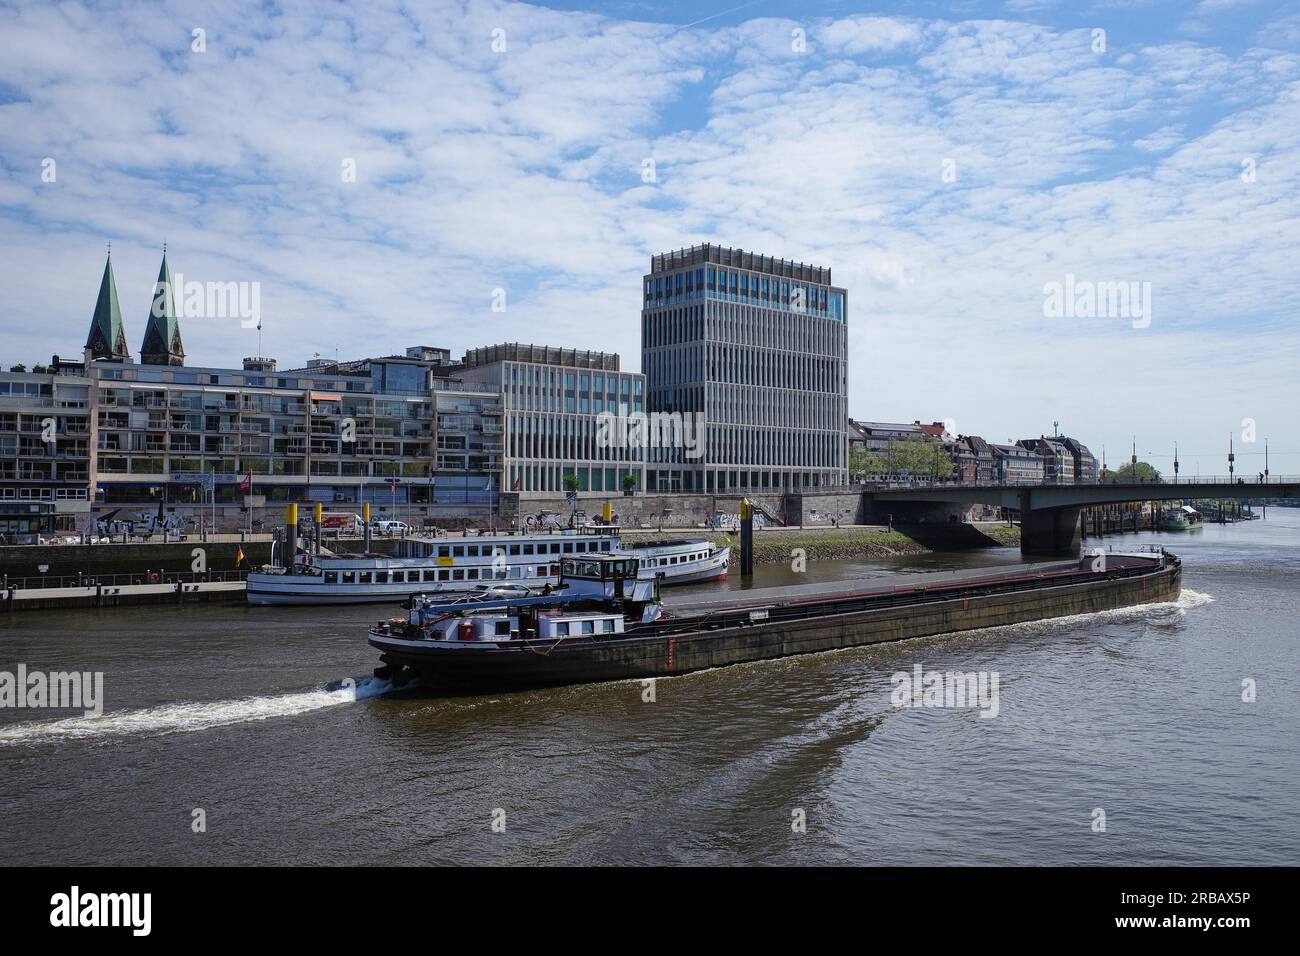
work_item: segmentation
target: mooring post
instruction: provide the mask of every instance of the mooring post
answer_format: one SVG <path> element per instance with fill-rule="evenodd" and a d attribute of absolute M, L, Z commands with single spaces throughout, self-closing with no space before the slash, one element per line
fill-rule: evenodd
<path fill-rule="evenodd" d="M 752 576 L 753 572 L 753 505 L 747 497 L 742 499 L 740 506 L 740 535 L 741 557 L 741 577 Z"/>
<path fill-rule="evenodd" d="M 314 553 L 318 558 L 321 552 L 323 530 L 323 504 L 320 502 L 316 502 L 314 508 L 314 520 L 315 542 Z"/>
<path fill-rule="evenodd" d="M 286 534 L 285 555 L 281 558 L 286 568 L 291 570 L 296 562 L 298 511 L 297 504 L 292 502 L 287 505 L 286 514 Z"/>
<path fill-rule="evenodd" d="M 363 507 L 364 545 L 363 549 L 365 553 L 369 554 L 371 550 L 371 506 L 369 502 L 364 502 Z"/>

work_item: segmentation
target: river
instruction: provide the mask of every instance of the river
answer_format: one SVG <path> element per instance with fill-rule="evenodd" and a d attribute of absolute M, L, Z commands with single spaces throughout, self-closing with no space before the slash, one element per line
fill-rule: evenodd
<path fill-rule="evenodd" d="M 0 621 L 0 670 L 103 672 L 104 715 L 0 709 L 0 864 L 690 863 L 699 864 L 1293 864 L 1300 860 L 1300 510 L 1272 508 L 1266 521 L 1106 538 L 1107 545 L 1161 542 L 1184 557 L 1184 593 L 1177 603 L 720 669 L 656 681 L 650 703 L 640 681 L 466 697 L 394 696 L 365 676 L 377 662 L 364 628 L 387 610 L 190 606 L 18 613 Z M 899 708 L 891 701 L 892 675 L 918 666 L 929 672 L 982 672 L 998 681 L 997 714 L 984 718 L 978 708 Z M 802 576 L 783 566 L 759 567 L 756 585 L 850 576 L 863 567 L 899 573 L 1019 560 L 1016 551 L 866 561 L 810 563 Z M 324 689 L 351 676 L 359 689 Z M 1243 681 L 1253 682 L 1255 700 L 1243 700 Z"/>

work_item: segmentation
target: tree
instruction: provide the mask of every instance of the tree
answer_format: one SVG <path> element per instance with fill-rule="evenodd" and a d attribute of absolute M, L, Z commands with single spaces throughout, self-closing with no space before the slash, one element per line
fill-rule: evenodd
<path fill-rule="evenodd" d="M 1108 482 L 1143 482 L 1148 483 L 1161 481 L 1161 475 L 1159 471 L 1147 462 L 1137 462 L 1136 467 L 1132 464 L 1126 464 L 1115 470 L 1107 469 L 1101 473 L 1101 480 Z"/>
<path fill-rule="evenodd" d="M 867 473 L 867 465 L 868 457 L 865 445 L 859 444 L 851 444 L 849 450 L 848 468 L 851 476 L 856 477 L 865 477 Z"/>
<path fill-rule="evenodd" d="M 870 452 L 863 448 L 855 448 L 850 456 L 850 467 L 853 472 L 868 477 L 899 476 L 904 474 L 910 477 L 939 479 L 948 478 L 955 472 L 954 463 L 944 450 L 941 442 L 932 438 L 920 436 L 911 436 L 891 441 L 883 448 Z"/>
<path fill-rule="evenodd" d="M 577 474 L 572 472 L 564 475 L 562 482 L 564 488 L 567 493 L 577 493 L 580 489 L 581 483 Z M 576 497 L 571 505 L 570 526 L 574 523 L 576 507 Z"/>
<path fill-rule="evenodd" d="M 628 473 L 622 480 L 622 487 L 625 492 L 634 492 L 638 483 L 638 475 L 635 473 Z"/>

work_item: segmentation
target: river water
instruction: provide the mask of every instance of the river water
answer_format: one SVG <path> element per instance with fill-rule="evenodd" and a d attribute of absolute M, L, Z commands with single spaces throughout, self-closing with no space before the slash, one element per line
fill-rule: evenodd
<path fill-rule="evenodd" d="M 313 863 L 1297 864 L 1300 860 L 1300 511 L 1273 508 L 1265 521 L 1105 539 L 1112 546 L 1162 542 L 1185 558 L 1184 594 L 1177 603 L 727 668 L 657 681 L 651 703 L 639 681 L 449 699 L 392 695 L 366 676 L 376 662 L 364 630 L 383 608 L 144 608 L 16 614 L 0 622 L 0 671 L 103 671 L 104 716 L 87 718 L 65 712 L 0 709 L 0 864 Z M 983 672 L 998 679 L 997 714 L 986 719 L 978 708 L 894 707 L 891 676 L 920 666 L 929 672 Z M 1015 551 L 869 561 L 897 574 L 1019 560 Z M 853 575 L 863 564 L 812 561 L 801 577 L 785 567 L 759 567 L 758 585 Z M 326 690 L 331 681 L 358 678 L 358 689 Z M 1254 681 L 1256 699 L 1243 701 L 1243 681 Z"/>

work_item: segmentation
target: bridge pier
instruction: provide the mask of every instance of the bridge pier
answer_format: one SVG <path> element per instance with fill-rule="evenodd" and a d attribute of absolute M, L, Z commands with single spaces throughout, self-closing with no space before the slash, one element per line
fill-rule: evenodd
<path fill-rule="evenodd" d="M 1023 555 L 1078 555 L 1081 546 L 1080 507 L 1041 508 L 1029 509 L 1028 493 L 1022 493 L 1021 522 L 1021 551 Z"/>

